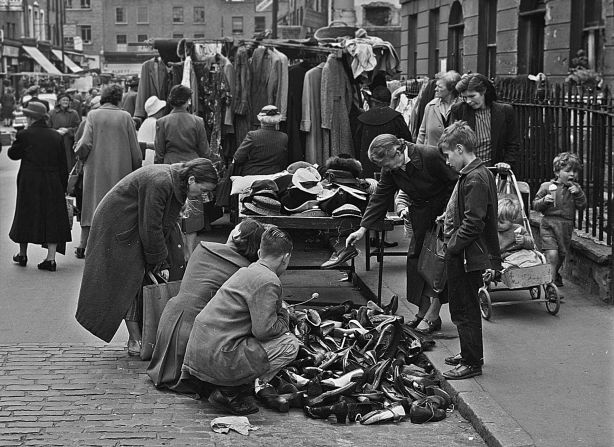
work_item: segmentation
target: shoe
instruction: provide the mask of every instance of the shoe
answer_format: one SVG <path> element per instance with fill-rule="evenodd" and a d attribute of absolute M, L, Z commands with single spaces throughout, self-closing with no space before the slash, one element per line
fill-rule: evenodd
<path fill-rule="evenodd" d="M 57 267 L 56 262 L 51 260 L 44 260 L 44 261 L 38 264 L 38 269 L 41 270 L 45 270 L 53 272 L 55 272 Z"/>
<path fill-rule="evenodd" d="M 453 356 L 447 357 L 444 359 L 444 363 L 448 365 L 455 366 L 459 365 L 462 361 L 463 359 L 460 353 L 457 354 Z"/>
<path fill-rule="evenodd" d="M 398 308 L 398 295 L 393 295 L 390 300 L 389 304 L 383 307 L 384 312 L 389 315 L 395 315 Z"/>
<path fill-rule="evenodd" d="M 325 392 L 313 398 L 308 398 L 306 402 L 307 406 L 320 406 L 324 404 L 328 403 L 332 400 L 338 399 L 339 396 L 347 394 L 351 394 L 356 385 L 356 382 L 348 382 L 350 383 L 340 388 L 337 388 L 330 391 Z"/>
<path fill-rule="evenodd" d="M 338 423 L 345 423 L 348 415 L 348 405 L 346 401 L 341 401 L 332 405 L 324 406 L 305 406 L 304 409 L 305 415 L 311 418 L 318 419 L 326 419 L 330 416 L 334 414 Z"/>
<path fill-rule="evenodd" d="M 366 414 L 361 418 L 360 423 L 364 425 L 370 425 L 382 422 L 387 422 L 392 421 L 396 422 L 401 421 L 406 418 L 411 409 L 411 399 L 406 398 L 380 410 L 376 410 Z"/>
<path fill-rule="evenodd" d="M 280 396 L 273 386 L 267 383 L 262 383 L 257 380 L 255 389 L 256 393 L 256 398 L 261 402 L 268 408 L 273 409 L 281 413 L 287 413 L 290 407 L 289 402 L 284 398 Z"/>
<path fill-rule="evenodd" d="M 238 393 L 231 393 L 227 392 L 223 393 L 219 388 L 213 391 L 209 396 L 208 401 L 215 406 L 231 414 L 241 416 L 255 413 L 259 411 L 257 406 L 245 396 Z"/>
<path fill-rule="evenodd" d="M 359 422 L 363 416 L 376 410 L 379 410 L 383 408 L 383 404 L 379 402 L 359 402 L 357 403 L 348 403 L 348 420 L 350 423 Z"/>
<path fill-rule="evenodd" d="M 127 345 L 128 353 L 129 356 L 140 356 L 141 348 L 141 342 L 137 340 L 129 340 Z"/>
<path fill-rule="evenodd" d="M 445 419 L 446 415 L 445 409 L 439 408 L 439 403 L 435 403 L 431 398 L 435 397 L 437 396 L 430 396 L 413 402 L 409 412 L 411 422 L 415 424 L 420 424 L 428 422 L 436 422 Z"/>
<path fill-rule="evenodd" d="M 562 287 L 564 286 L 561 275 L 558 273 L 556 273 L 554 283 L 557 287 Z"/>
<path fill-rule="evenodd" d="M 360 369 L 355 369 L 335 379 L 331 378 L 325 379 L 321 381 L 321 384 L 327 386 L 335 388 L 339 388 L 345 386 L 351 381 L 355 381 L 364 374 L 364 370 Z"/>
<path fill-rule="evenodd" d="M 324 262 L 321 266 L 322 269 L 332 269 L 358 256 L 359 252 L 355 247 L 350 245 L 350 246 L 344 248 L 337 253 L 332 254 L 328 261 Z"/>
<path fill-rule="evenodd" d="M 480 367 L 467 365 L 463 364 L 458 364 L 455 368 L 445 372 L 443 374 L 444 377 L 449 380 L 460 380 L 482 375 L 482 368 Z"/>
<path fill-rule="evenodd" d="M 76 247 L 75 254 L 76 258 L 80 259 L 84 259 L 85 257 L 85 248 L 78 247 L 77 249 Z"/>
<path fill-rule="evenodd" d="M 431 321 L 425 318 L 423 318 L 421 323 L 416 327 L 416 331 L 426 335 L 430 334 L 441 329 L 442 321 L 439 316 L 435 321 Z"/>
<path fill-rule="evenodd" d="M 25 267 L 27 264 L 28 259 L 26 255 L 17 254 L 13 256 L 13 261 L 17 263 L 20 266 Z"/>
<path fill-rule="evenodd" d="M 423 317 L 416 314 L 412 320 L 405 324 L 410 327 L 410 328 L 415 329 L 423 319 Z"/>

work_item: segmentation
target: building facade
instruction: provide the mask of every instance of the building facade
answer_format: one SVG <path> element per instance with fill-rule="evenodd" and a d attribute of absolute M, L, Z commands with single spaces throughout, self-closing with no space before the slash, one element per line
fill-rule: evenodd
<path fill-rule="evenodd" d="M 581 65 L 596 71 L 610 84 L 614 79 L 614 0 L 401 0 L 402 8 L 401 16 L 402 32 L 401 57 L 404 63 L 403 70 L 409 76 L 432 76 L 441 70 L 454 69 L 460 72 L 479 72 L 494 78 L 543 73 L 551 79 L 564 79 L 572 68 Z"/>

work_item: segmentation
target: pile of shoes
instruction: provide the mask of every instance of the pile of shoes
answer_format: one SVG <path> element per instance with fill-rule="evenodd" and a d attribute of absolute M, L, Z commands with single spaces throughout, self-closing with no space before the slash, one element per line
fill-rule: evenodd
<path fill-rule="evenodd" d="M 302 408 L 307 417 L 325 420 L 333 415 L 338 423 L 353 422 L 369 425 L 382 422 L 408 420 L 416 424 L 442 420 L 452 405 L 451 397 L 442 389 L 431 365 L 421 352 L 433 347 L 434 341 L 416 332 L 404 323 L 403 317 L 396 315 L 399 297 L 393 296 L 388 305 L 381 307 L 371 301 L 358 308 L 350 301 L 335 306 L 297 310 L 292 312 L 291 325 L 301 344 L 297 359 L 277 375 L 270 384 L 256 385 L 256 397 L 267 407 L 286 413 L 291 408 Z"/>

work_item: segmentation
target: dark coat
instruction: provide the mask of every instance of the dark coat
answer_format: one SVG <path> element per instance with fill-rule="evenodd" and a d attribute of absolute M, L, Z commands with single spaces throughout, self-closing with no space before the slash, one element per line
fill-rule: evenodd
<path fill-rule="evenodd" d="M 477 158 L 462 169 L 459 180 L 457 206 L 453 221 L 454 230 L 447 244 L 447 255 L 456 256 L 464 255 L 465 265 L 465 272 L 478 271 L 492 268 L 501 271 L 501 261 L 498 234 L 498 227 L 497 192 L 494 177 L 481 160 Z"/>
<path fill-rule="evenodd" d="M 381 108 L 374 108 L 367 111 L 358 116 L 358 124 L 354 136 L 354 146 L 359 152 L 357 157 L 361 163 L 363 168 L 362 175 L 365 178 L 373 178 L 375 172 L 379 172 L 379 168 L 369 160 L 368 153 L 368 149 L 371 143 L 376 136 L 386 133 L 391 134 L 410 142 L 412 141 L 411 133 L 402 115 L 389 107 L 383 107 Z"/>
<path fill-rule="evenodd" d="M 239 171 L 239 175 L 263 175 L 272 174 L 283 171 L 288 166 L 288 136 L 284 133 L 273 129 L 263 128 L 257 130 L 248 132 L 245 138 L 235 153 L 234 158 L 235 166 Z"/>
<path fill-rule="evenodd" d="M 407 299 L 414 304 L 419 305 L 425 288 L 424 280 L 417 270 L 417 263 L 426 234 L 433 226 L 436 218 L 443 213 L 456 183 L 458 176 L 446 163 L 441 153 L 436 149 L 429 146 L 411 145 L 408 152 L 410 160 L 406 165 L 406 170 L 399 169 L 391 171 L 383 170 L 375 192 L 370 198 L 369 203 L 362 219 L 361 226 L 370 229 L 378 229 L 378 223 L 384 218 L 396 192 L 401 190 L 408 194 L 411 202 L 410 211 L 410 218 L 414 233 L 408 250 L 407 267 Z"/>
<path fill-rule="evenodd" d="M 491 116 L 491 148 L 492 154 L 491 161 L 492 165 L 501 162 L 509 163 L 513 170 L 518 160 L 520 144 L 519 134 L 513 108 L 512 105 L 495 102 L 490 104 Z M 458 102 L 452 106 L 450 116 L 450 123 L 457 121 L 466 121 L 473 130 L 475 130 L 475 111 L 466 102 Z"/>
<path fill-rule="evenodd" d="M 212 298 L 218 290 L 239 268 L 248 266 L 250 262 L 229 245 L 211 242 L 201 242 L 195 249 L 189 260 L 179 293 L 167 303 L 161 316 L 158 328 L 155 347 L 147 372 L 156 387 L 173 387 L 180 378 L 187 343 L 196 317 Z"/>
<path fill-rule="evenodd" d="M 170 89 L 168 83 L 168 69 L 160 57 L 155 57 L 144 62 L 141 67 L 141 72 L 138 91 L 135 103 L 134 117 L 140 118 L 143 120 L 147 117 L 147 113 L 145 112 L 144 105 L 148 98 L 152 96 L 156 96 L 161 99 L 166 99 Z"/>
<path fill-rule="evenodd" d="M 75 138 L 75 131 L 80 127 L 81 120 L 77 111 L 70 108 L 64 111 L 60 106 L 51 111 L 49 120 L 52 128 L 56 130 L 63 127 L 67 129 L 67 132 L 61 136 L 66 156 L 68 169 L 70 170 L 76 161 L 76 157 L 73 149 Z"/>
<path fill-rule="evenodd" d="M 289 317 L 287 310 L 281 307 L 282 293 L 281 282 L 277 275 L 259 261 L 238 271 L 229 279 L 224 284 L 196 318 L 185 354 L 183 370 L 202 381 L 221 386 L 236 386 L 252 382 L 270 369 L 268 356 L 261 343 L 278 337 L 288 331 Z"/>
<path fill-rule="evenodd" d="M 68 175 L 65 154 L 61 136 L 43 121 L 37 121 L 28 128 L 17 133 L 16 139 L 8 150 L 8 157 L 14 160 L 22 160 L 17 177 L 17 198 L 14 219 L 9 235 L 15 243 L 59 243 L 71 241 L 71 235 L 65 198 Z"/>
<path fill-rule="evenodd" d="M 128 175 L 118 182 L 101 201 L 94 216 L 90 231 L 76 317 L 80 324 L 89 331 L 106 342 L 110 342 L 139 291 L 146 269 L 161 264 L 168 256 L 166 237 L 175 224 L 186 197 L 179 179 L 180 165 L 148 165 Z"/>

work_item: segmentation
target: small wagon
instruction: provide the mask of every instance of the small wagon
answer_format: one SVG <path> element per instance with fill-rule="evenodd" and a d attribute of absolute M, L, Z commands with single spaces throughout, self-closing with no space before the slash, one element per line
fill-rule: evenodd
<path fill-rule="evenodd" d="M 552 282 L 551 266 L 541 252 L 536 251 L 541 264 L 525 267 L 509 268 L 503 271 L 500 278 L 492 278 L 485 274 L 484 283 L 478 292 L 481 314 L 484 319 L 489 320 L 492 315 L 492 306 L 509 305 L 528 302 L 537 303 L 544 303 L 548 313 L 556 315 L 560 309 L 561 299 L 557 288 Z M 529 234 L 533 237 L 523 198 L 523 193 L 530 197 L 530 189 L 527 183 L 517 181 L 511 169 L 506 175 L 496 174 L 497 189 L 499 194 L 516 196 L 520 204 L 523 220 L 523 225 Z M 505 290 L 528 290 L 530 299 L 526 300 L 498 301 L 494 303 L 491 299 L 491 294 L 496 291 L 503 291 Z M 498 286 L 499 281 L 504 286 Z"/>

